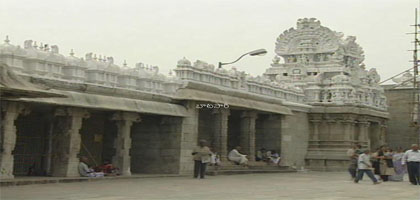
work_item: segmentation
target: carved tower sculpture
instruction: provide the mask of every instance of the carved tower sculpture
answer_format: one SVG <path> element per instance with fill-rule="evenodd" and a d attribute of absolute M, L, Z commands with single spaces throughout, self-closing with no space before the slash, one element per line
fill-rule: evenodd
<path fill-rule="evenodd" d="M 383 89 L 379 85 L 380 77 L 374 68 L 366 70 L 363 63 L 364 53 L 362 49 L 356 42 L 356 37 L 352 36 L 345 38 L 343 34 L 322 26 L 320 22 L 314 18 L 306 18 L 297 20 L 297 27 L 284 31 L 277 39 L 275 51 L 276 55 L 270 68 L 264 74 L 272 80 L 276 80 L 279 84 L 290 85 L 302 88 L 305 94 L 305 102 L 313 106 L 309 114 L 312 130 L 310 136 L 306 163 L 309 168 L 323 170 L 329 170 L 342 169 L 346 167 L 348 158 L 345 153 L 352 145 L 359 144 L 364 148 L 369 148 L 373 149 L 385 143 L 384 138 L 388 113 Z"/>

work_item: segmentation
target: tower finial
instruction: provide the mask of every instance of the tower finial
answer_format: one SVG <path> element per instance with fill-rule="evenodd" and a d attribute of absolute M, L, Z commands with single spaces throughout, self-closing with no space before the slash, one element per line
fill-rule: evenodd
<path fill-rule="evenodd" d="M 38 46 L 37 47 L 37 43 L 38 42 L 34 41 L 34 46 L 32 46 L 36 49 Z M 41 46 L 42 46 L 42 45 L 41 44 Z"/>
<path fill-rule="evenodd" d="M 124 60 L 123 65 L 125 67 L 127 67 L 127 63 L 126 60 Z"/>
<path fill-rule="evenodd" d="M 9 41 L 9 36 L 7 34 L 6 37 L 4 41 L 6 44 L 9 44 L 10 40 Z"/>
<path fill-rule="evenodd" d="M 74 51 L 75 50 L 71 49 L 70 56 L 74 56 Z"/>

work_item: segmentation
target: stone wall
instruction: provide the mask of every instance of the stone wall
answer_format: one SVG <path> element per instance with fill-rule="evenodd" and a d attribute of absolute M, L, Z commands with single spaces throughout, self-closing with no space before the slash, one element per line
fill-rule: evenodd
<path fill-rule="evenodd" d="M 395 148 L 400 147 L 405 148 L 409 148 L 412 143 L 416 143 L 419 139 L 419 135 L 417 133 L 416 128 L 412 125 L 412 121 L 411 114 L 413 111 L 413 102 L 412 104 L 413 96 L 413 89 L 409 88 L 396 88 L 394 89 L 386 89 L 385 94 L 388 100 L 388 104 L 389 106 L 388 110 L 390 114 L 390 119 L 388 123 L 387 134 L 386 140 L 387 140 L 391 148 Z"/>
<path fill-rule="evenodd" d="M 256 121 L 256 150 L 263 148 L 267 150 L 274 150 L 277 152 L 281 153 L 281 116 L 279 115 L 259 115 Z"/>
<path fill-rule="evenodd" d="M 307 151 L 308 147 L 309 133 L 309 126 L 307 113 L 299 112 L 293 112 L 293 115 L 287 115 L 283 116 L 281 124 L 281 154 L 282 158 L 281 163 L 282 165 L 291 166 L 295 166 L 298 168 L 305 166 L 305 158 Z"/>
<path fill-rule="evenodd" d="M 160 169 L 161 162 L 160 153 L 161 141 L 159 131 L 159 124 L 158 124 L 161 120 L 161 118 L 157 116 L 142 116 L 142 121 L 139 123 L 134 123 L 131 128 L 131 137 L 132 141 L 131 154 L 131 169 L 132 173 L 157 173 Z"/>
<path fill-rule="evenodd" d="M 198 130 L 198 140 L 204 139 L 205 140 L 208 142 L 208 146 L 210 147 L 214 147 L 214 118 L 211 109 L 202 109 L 199 111 Z"/>
<path fill-rule="evenodd" d="M 166 117 L 151 115 L 142 115 L 141 118 L 142 118 L 141 122 L 135 123 L 132 125 L 131 136 L 132 141 L 131 154 L 131 169 L 132 173 L 177 173 L 179 169 L 179 138 L 181 119 L 176 117 Z"/>

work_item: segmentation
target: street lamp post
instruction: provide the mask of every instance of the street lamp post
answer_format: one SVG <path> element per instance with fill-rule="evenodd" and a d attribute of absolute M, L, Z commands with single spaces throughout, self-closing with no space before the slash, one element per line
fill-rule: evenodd
<path fill-rule="evenodd" d="M 268 52 L 264 49 L 257 49 L 259 50 L 255 50 L 244 54 L 239 57 L 239 58 L 232 62 L 225 63 L 219 62 L 218 64 L 218 68 L 220 68 L 223 66 L 221 65 L 226 65 L 235 63 L 245 56 L 247 55 L 254 56 L 262 56 L 266 54 Z"/>

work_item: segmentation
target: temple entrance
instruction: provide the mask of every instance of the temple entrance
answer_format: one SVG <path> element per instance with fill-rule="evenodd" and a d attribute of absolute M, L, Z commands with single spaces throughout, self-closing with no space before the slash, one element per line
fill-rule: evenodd
<path fill-rule="evenodd" d="M 214 125 L 215 118 L 213 112 L 212 114 L 213 109 L 202 108 L 204 109 L 200 109 L 199 113 L 198 128 L 198 138 L 197 142 L 200 140 L 204 139 L 208 142 L 208 146 L 214 151 L 215 143 L 214 137 L 215 127 L 215 123 Z"/>
<path fill-rule="evenodd" d="M 259 150 L 263 148 L 268 151 L 275 152 L 279 154 L 281 154 L 281 123 L 280 116 L 275 116 L 267 114 L 259 114 L 257 119 L 256 122 L 256 131 L 255 135 L 256 139 L 255 142 L 256 150 Z"/>
<path fill-rule="evenodd" d="M 231 109 L 230 114 L 228 121 L 228 152 L 237 146 L 241 146 L 241 142 L 240 144 L 241 138 L 241 127 L 240 129 L 241 121 L 241 111 L 239 110 L 232 110 Z"/>
<path fill-rule="evenodd" d="M 101 165 L 105 161 L 112 161 L 112 158 L 115 153 L 115 150 L 113 144 L 115 139 L 117 135 L 117 127 L 115 121 L 110 120 L 112 113 L 103 112 L 97 111 L 90 111 L 90 117 L 84 120 L 82 124 L 82 128 L 80 130 L 81 139 L 80 156 L 86 156 L 90 161 L 89 166 L 97 166 Z"/>
<path fill-rule="evenodd" d="M 13 152 L 14 158 L 14 176 L 43 176 L 48 175 L 51 164 L 51 154 L 52 150 L 51 146 L 52 134 L 52 123 L 50 123 L 51 115 L 47 115 L 47 113 L 51 113 L 51 109 L 45 106 L 37 105 L 36 109 L 34 108 L 27 116 L 20 115 L 15 122 L 17 131 L 16 136 L 16 144 Z"/>

